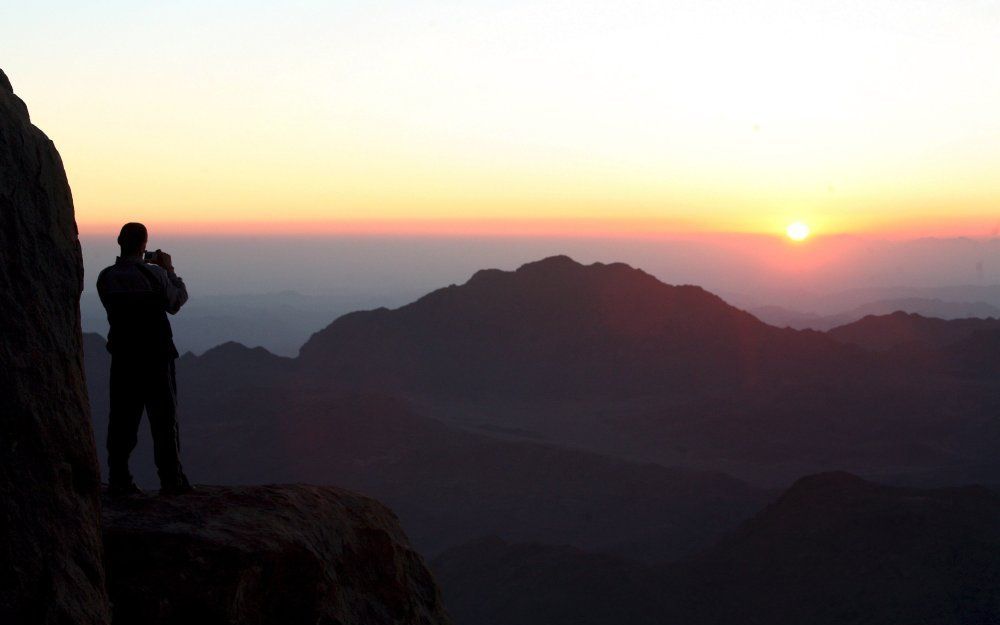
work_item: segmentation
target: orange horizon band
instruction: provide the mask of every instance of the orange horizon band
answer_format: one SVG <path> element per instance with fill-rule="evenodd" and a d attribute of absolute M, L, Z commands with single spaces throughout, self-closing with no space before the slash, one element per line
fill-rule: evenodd
<path fill-rule="evenodd" d="M 716 229 L 678 220 L 657 219 L 392 219 L 370 220 L 287 220 L 238 222 L 230 221 L 180 222 L 151 220 L 147 225 L 162 234 L 182 236 L 461 236 L 546 238 L 551 237 L 586 238 L 634 238 L 759 236 L 770 238 L 784 236 L 784 226 L 779 229 L 748 228 Z M 903 238 L 950 237 L 991 238 L 1000 236 L 1000 224 L 991 224 L 985 220 L 962 220 L 948 225 L 939 223 L 946 220 L 926 220 L 933 222 L 898 224 L 896 228 L 885 225 L 845 229 L 813 228 L 811 238 L 850 235 L 896 239 Z M 115 234 L 122 224 L 107 222 L 84 222 L 78 224 L 80 234 L 85 236 Z"/>

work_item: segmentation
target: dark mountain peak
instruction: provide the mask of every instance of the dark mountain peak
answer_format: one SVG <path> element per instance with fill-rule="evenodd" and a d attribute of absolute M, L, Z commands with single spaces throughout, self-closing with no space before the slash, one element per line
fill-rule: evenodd
<path fill-rule="evenodd" d="M 847 472 L 835 471 L 810 475 L 800 478 L 784 493 L 779 502 L 799 502 L 824 501 L 831 502 L 853 497 L 857 495 L 868 493 L 881 487 L 858 476 Z"/>
<path fill-rule="evenodd" d="M 478 285 L 494 283 L 506 279 L 530 279 L 534 281 L 574 279 L 586 280 L 603 275 L 612 275 L 621 278 L 631 275 L 658 282 L 654 277 L 641 270 L 621 262 L 605 263 L 595 262 L 587 266 L 565 255 L 555 255 L 536 261 L 526 263 L 513 271 L 505 271 L 498 269 L 486 269 L 477 271 L 467 283 L 467 285 Z"/>
<path fill-rule="evenodd" d="M 832 471 L 804 476 L 796 481 L 787 492 L 791 493 L 800 490 L 806 491 L 827 490 L 839 491 L 862 488 L 873 484 L 856 475 L 845 471 Z"/>
<path fill-rule="evenodd" d="M 564 254 L 557 254 L 535 261 L 524 263 L 518 270 L 524 270 L 536 267 L 581 267 L 585 266 L 569 256 Z"/>
<path fill-rule="evenodd" d="M 536 261 L 523 264 L 513 273 L 525 276 L 542 276 L 556 278 L 562 278 L 568 276 L 590 277 L 605 276 L 614 276 L 620 279 L 630 276 L 663 285 L 657 279 L 644 271 L 622 262 L 615 262 L 609 263 L 595 262 L 589 265 L 585 265 L 565 255 L 556 255 Z"/>
<path fill-rule="evenodd" d="M 255 347 L 250 347 L 235 341 L 228 341 L 210 349 L 197 358 L 209 360 L 243 359 L 248 357 L 256 359 L 280 359 L 283 357 L 278 356 L 259 346 Z"/>
<path fill-rule="evenodd" d="M 241 355 L 254 349 L 235 341 L 228 341 L 208 350 L 201 355 L 204 357 L 215 357 L 223 355 Z M 255 348 L 264 351 L 263 348 Z"/>
<path fill-rule="evenodd" d="M 514 271 L 492 269 L 478 270 L 466 284 L 437 290 L 417 301 L 416 305 L 445 302 L 449 305 L 481 306 L 488 301 L 498 309 L 513 305 L 519 312 L 529 312 L 525 307 L 543 307 L 550 312 L 558 309 L 575 315 L 584 311 L 598 312 L 604 318 L 625 313 L 640 316 L 651 322 L 664 313 L 697 313 L 706 309 L 725 314 L 736 312 L 748 318 L 717 296 L 695 285 L 669 285 L 642 270 L 621 262 L 583 264 L 563 254 L 524 264 Z"/>
<path fill-rule="evenodd" d="M 755 540 L 764 532 L 794 533 L 805 538 L 812 532 L 850 526 L 868 532 L 892 533 L 892 524 L 903 519 L 920 519 L 928 523 L 954 523 L 963 516 L 963 510 L 983 508 L 996 518 L 1000 518 L 1000 495 L 984 487 L 976 486 L 930 489 L 919 489 L 875 483 L 846 472 L 831 472 L 807 476 L 798 480 L 773 503 L 745 524 L 737 540 Z M 865 522 L 859 526 L 859 519 Z"/>
<path fill-rule="evenodd" d="M 524 276 L 532 275 L 537 276 L 553 276 L 564 275 L 568 272 L 578 271 L 584 269 L 584 265 L 565 255 L 557 255 L 523 264 L 514 271 L 506 271 L 494 268 L 485 269 L 475 272 L 465 285 L 489 284 L 497 280 L 517 274 Z"/>
<path fill-rule="evenodd" d="M 986 318 L 969 318 L 948 320 L 899 311 L 884 315 L 868 315 L 857 321 L 831 329 L 828 334 L 839 341 L 851 343 L 872 349 L 885 350 L 894 348 L 919 346 L 934 348 L 941 348 L 959 343 L 973 336 L 976 332 L 1000 330 L 1000 319 Z"/>
<path fill-rule="evenodd" d="M 476 271 L 466 284 L 473 284 L 488 283 L 508 273 L 499 269 L 491 268 L 489 269 L 484 269 Z M 454 287 L 457 285 L 452 285 L 450 286 Z"/>
<path fill-rule="evenodd" d="M 578 262 L 566 255 L 555 255 L 539 260 L 523 264 L 517 270 L 517 272 L 529 273 L 532 272 L 561 272 L 580 269 L 585 267 L 583 264 Z"/>
<path fill-rule="evenodd" d="M 896 310 L 888 315 L 889 318 L 894 319 L 913 319 L 915 320 L 920 319 L 924 319 L 925 317 L 917 313 L 912 313 L 901 310 Z M 865 319 L 866 318 L 871 317 L 877 317 L 877 315 L 866 315 Z"/>
<path fill-rule="evenodd" d="M 892 491 L 893 487 L 886 486 L 867 481 L 851 473 L 839 471 L 809 475 L 798 479 L 774 502 L 744 525 L 743 536 L 750 535 L 764 528 L 772 529 L 776 526 L 794 525 L 800 528 L 806 528 L 814 524 L 825 524 L 863 502 L 879 497 L 885 491 Z"/>
<path fill-rule="evenodd" d="M 815 363 L 814 350 L 840 347 L 825 336 L 793 335 L 768 325 L 700 287 L 667 285 L 644 271 L 622 263 L 584 265 L 566 256 L 552 256 L 509 271 L 490 269 L 477 272 L 467 283 L 439 289 L 395 310 L 369 311 L 347 314 L 313 336 L 300 350 L 300 361 L 312 369 L 365 386 L 466 394 L 478 389 L 501 396 L 592 392 L 629 391 L 687 387 L 686 379 L 709 376 L 721 384 L 737 384 L 748 370 L 759 377 L 763 370 L 754 364 L 765 351 L 780 351 L 782 367 L 799 369 L 790 363 L 799 358 Z"/>

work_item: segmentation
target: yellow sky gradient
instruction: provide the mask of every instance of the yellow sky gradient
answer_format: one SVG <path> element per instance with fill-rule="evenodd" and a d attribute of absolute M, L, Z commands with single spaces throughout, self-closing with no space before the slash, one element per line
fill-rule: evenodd
<path fill-rule="evenodd" d="M 69 3 L 42 3 L 0 23 L 5 69 L 39 125 L 54 139 L 66 162 L 82 232 L 106 231 L 132 219 L 184 233 L 352 233 L 639 234 L 687 232 L 782 232 L 790 221 L 804 220 L 817 235 L 860 231 L 882 235 L 996 235 L 1000 209 L 1000 7 L 991 1 L 706 2 L 584 2 L 294 3 L 279 8 L 266 3 L 175 3 L 168 7 L 110 3 L 86 10 Z"/>

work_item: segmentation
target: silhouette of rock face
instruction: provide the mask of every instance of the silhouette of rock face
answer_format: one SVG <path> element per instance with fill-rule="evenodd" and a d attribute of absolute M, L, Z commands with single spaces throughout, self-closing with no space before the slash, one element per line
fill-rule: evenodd
<path fill-rule="evenodd" d="M 105 504 L 105 535 L 109 587 L 116 625 L 171 625 L 251 623 L 367 625 L 377 623 L 444 625 L 449 623 L 436 586 L 421 557 L 411 549 L 393 513 L 374 500 L 338 489 L 299 485 L 238 488 L 203 487 L 193 494 L 175 498 L 143 497 Z"/>
<path fill-rule="evenodd" d="M 79 305 L 83 272 L 71 193 L 60 158 L 51 141 L 30 122 L 26 105 L 16 97 L 6 76 L 0 70 L 0 316 L 3 326 L 0 336 L 0 514 L 0 623 L 106 623 L 108 619 L 104 592 L 99 529 L 99 478 L 82 365 Z"/>

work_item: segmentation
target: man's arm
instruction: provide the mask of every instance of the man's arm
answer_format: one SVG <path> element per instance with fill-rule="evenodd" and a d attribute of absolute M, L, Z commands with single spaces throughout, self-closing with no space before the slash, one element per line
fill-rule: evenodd
<path fill-rule="evenodd" d="M 96 282 L 96 289 L 100 300 L 105 309 L 107 309 L 106 293 L 104 285 L 104 278 L 105 272 L 103 269 L 100 273 Z"/>
<path fill-rule="evenodd" d="M 166 297 L 166 312 L 172 314 L 176 314 L 182 306 L 188 299 L 188 294 L 184 283 L 180 276 L 176 275 L 172 263 L 172 259 L 170 255 L 157 249 L 158 255 L 158 265 L 165 270 L 163 274 L 164 289 Z"/>
<path fill-rule="evenodd" d="M 184 283 L 181 277 L 175 274 L 172 269 L 166 272 L 166 279 L 167 312 L 171 314 L 176 314 L 182 306 L 188 299 L 188 294 Z"/>

